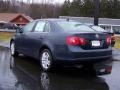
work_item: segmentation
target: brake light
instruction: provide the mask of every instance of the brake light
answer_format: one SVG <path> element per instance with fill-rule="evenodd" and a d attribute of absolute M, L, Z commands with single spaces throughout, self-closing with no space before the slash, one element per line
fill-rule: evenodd
<path fill-rule="evenodd" d="M 111 37 L 107 37 L 106 42 L 109 46 L 111 43 Z"/>
<path fill-rule="evenodd" d="M 86 44 L 85 39 L 80 37 L 74 36 L 70 36 L 69 38 L 68 36 L 66 40 L 67 44 L 72 45 L 85 45 Z"/>

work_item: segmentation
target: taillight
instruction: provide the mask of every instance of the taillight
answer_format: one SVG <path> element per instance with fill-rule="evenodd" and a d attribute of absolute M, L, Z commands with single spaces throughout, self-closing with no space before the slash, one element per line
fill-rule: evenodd
<path fill-rule="evenodd" d="M 72 45 L 85 45 L 86 43 L 85 39 L 80 37 L 74 36 L 69 36 L 69 38 L 68 36 L 66 40 L 67 44 Z"/>
<path fill-rule="evenodd" d="M 111 43 L 111 37 L 107 37 L 106 41 L 107 45 L 110 45 Z"/>

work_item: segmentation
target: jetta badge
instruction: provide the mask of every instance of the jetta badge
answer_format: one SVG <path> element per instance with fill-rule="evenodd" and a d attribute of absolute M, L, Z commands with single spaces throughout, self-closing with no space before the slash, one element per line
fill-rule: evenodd
<path fill-rule="evenodd" d="M 94 36 L 97 38 L 99 38 L 99 35 L 97 34 Z"/>

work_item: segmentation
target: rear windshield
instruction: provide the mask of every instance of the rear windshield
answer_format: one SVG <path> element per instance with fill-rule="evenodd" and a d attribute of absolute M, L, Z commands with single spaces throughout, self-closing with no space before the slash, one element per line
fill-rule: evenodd
<path fill-rule="evenodd" d="M 106 30 L 98 26 L 92 26 L 90 27 L 99 32 L 108 32 Z"/>
<path fill-rule="evenodd" d="M 95 32 L 95 30 L 86 25 L 76 21 L 58 21 L 57 23 L 63 30 L 68 31 L 75 31 L 88 32 Z"/>

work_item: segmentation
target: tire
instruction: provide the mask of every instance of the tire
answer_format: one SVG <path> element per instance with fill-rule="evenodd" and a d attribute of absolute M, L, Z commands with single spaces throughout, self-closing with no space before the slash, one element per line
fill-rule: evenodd
<path fill-rule="evenodd" d="M 44 49 L 40 54 L 40 64 L 43 71 L 52 71 L 54 67 L 53 62 L 54 64 L 53 59 L 51 52 L 47 49 Z"/>
<path fill-rule="evenodd" d="M 10 45 L 10 51 L 11 55 L 16 57 L 16 56 L 20 55 L 19 54 L 16 50 L 14 41 L 12 41 Z"/>

